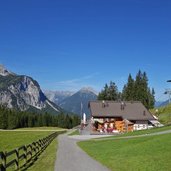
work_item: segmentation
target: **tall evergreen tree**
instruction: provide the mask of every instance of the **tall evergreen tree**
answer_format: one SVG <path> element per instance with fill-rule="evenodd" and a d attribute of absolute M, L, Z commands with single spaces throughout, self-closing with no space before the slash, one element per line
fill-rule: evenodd
<path fill-rule="evenodd" d="M 0 114 L 0 129 L 7 129 L 8 127 L 8 120 L 7 122 L 8 118 L 8 115 L 4 107 L 1 107 Z"/>
<path fill-rule="evenodd" d="M 11 111 L 8 111 L 8 122 L 7 120 L 8 124 L 8 129 L 12 129 L 17 128 L 19 124 L 18 123 L 17 113 L 13 111 L 9 110 Z"/>
<path fill-rule="evenodd" d="M 119 94 L 118 89 L 115 83 L 111 81 L 108 87 L 108 84 L 105 84 L 104 89 L 100 92 L 98 96 L 98 100 L 115 100 L 113 101 L 118 100 L 119 96 Z"/>
<path fill-rule="evenodd" d="M 108 85 L 106 84 L 105 83 L 104 89 L 100 92 L 98 96 L 98 100 L 107 100 L 108 89 L 109 89 Z"/>
<path fill-rule="evenodd" d="M 135 91 L 134 86 L 135 82 L 134 84 L 134 80 L 131 75 L 132 74 L 129 74 L 128 79 L 128 81 L 126 85 L 125 84 L 122 92 L 122 99 L 128 101 L 130 101 L 134 99 L 135 92 L 134 89 Z"/>
<path fill-rule="evenodd" d="M 134 80 L 130 74 L 128 77 L 128 81 L 126 85 L 124 87 L 122 93 L 122 99 L 125 100 L 129 101 L 132 100 L 136 101 L 140 101 L 149 109 L 154 107 L 155 99 L 155 93 L 153 88 L 151 92 L 150 88 L 148 86 L 148 78 L 146 72 L 143 72 L 143 73 L 139 70 L 136 76 L 135 81 Z"/>

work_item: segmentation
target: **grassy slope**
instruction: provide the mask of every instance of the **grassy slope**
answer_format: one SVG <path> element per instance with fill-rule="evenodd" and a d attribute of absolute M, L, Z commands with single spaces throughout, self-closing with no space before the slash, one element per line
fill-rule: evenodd
<path fill-rule="evenodd" d="M 171 124 L 171 104 L 167 105 L 163 107 L 161 107 L 154 109 L 152 109 L 151 112 L 158 116 L 160 122 L 164 124 Z M 156 114 L 156 109 L 158 109 L 158 111 Z"/>
<path fill-rule="evenodd" d="M 150 137 L 136 138 L 132 139 L 118 140 L 90 141 L 80 142 L 78 143 L 81 148 L 82 148 L 91 156 L 114 171 L 149 171 L 154 171 L 159 170 L 161 171 L 170 170 L 171 166 L 170 157 L 171 159 L 171 134 L 165 134 L 167 135 L 162 135 Z"/>

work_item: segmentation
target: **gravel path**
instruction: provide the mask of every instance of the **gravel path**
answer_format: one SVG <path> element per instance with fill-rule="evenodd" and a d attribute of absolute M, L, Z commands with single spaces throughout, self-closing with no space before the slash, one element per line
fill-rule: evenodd
<path fill-rule="evenodd" d="M 55 165 L 55 171 L 109 171 L 109 169 L 99 163 L 86 154 L 83 150 L 78 147 L 76 143 L 77 143 L 78 139 L 74 139 L 69 137 L 65 134 L 58 136 L 58 146 L 57 159 Z M 90 137 L 89 138 L 90 140 Z M 79 140 L 80 142 L 80 139 Z"/>
<path fill-rule="evenodd" d="M 142 137 L 153 136 L 158 135 L 171 133 L 171 130 L 166 130 L 168 131 L 163 131 L 154 133 L 141 135 L 124 137 L 112 137 L 110 138 L 109 135 L 82 135 L 68 136 L 67 134 L 59 135 L 58 140 L 58 146 L 57 159 L 55 165 L 55 171 L 109 171 L 109 169 L 99 163 L 86 154 L 83 150 L 78 147 L 76 143 L 79 141 L 88 140 L 94 138 L 103 138 L 103 139 L 95 139 L 98 141 L 106 140 L 106 139 L 125 139 L 135 138 Z M 107 138 L 105 139 L 106 136 Z"/>

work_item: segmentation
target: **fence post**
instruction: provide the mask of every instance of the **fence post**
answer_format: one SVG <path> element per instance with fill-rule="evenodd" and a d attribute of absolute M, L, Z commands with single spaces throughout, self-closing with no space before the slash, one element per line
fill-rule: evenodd
<path fill-rule="evenodd" d="M 31 159 L 30 157 L 31 161 L 33 157 L 33 144 L 30 144 L 31 155 Z"/>
<path fill-rule="evenodd" d="M 2 166 L 1 164 L 2 170 L 0 171 L 6 171 L 6 152 L 7 154 L 6 150 L 4 153 L 3 151 L 1 156 L 2 162 Z"/>
<path fill-rule="evenodd" d="M 16 149 L 15 148 L 15 152 L 13 151 L 12 151 L 9 153 L 5 152 L 1 152 L 0 155 L 0 171 L 4 171 L 8 170 L 6 169 L 7 165 L 8 167 L 14 164 L 15 163 L 15 169 L 17 170 L 19 169 L 21 165 L 20 161 L 24 158 L 25 164 L 23 165 L 25 165 L 33 159 L 34 157 L 37 158 L 37 155 L 45 150 L 47 146 L 51 143 L 58 134 L 56 133 L 54 133 L 50 135 L 45 137 L 46 138 L 39 139 L 38 141 L 34 142 L 31 144 L 27 146 L 25 144 L 24 148 L 23 146 Z M 10 163 L 7 159 L 7 153 L 9 157 L 11 155 L 14 153 L 16 157 L 15 160 L 15 162 L 14 161 L 10 161 Z M 21 151 L 23 151 L 22 155 L 20 155 Z M 28 156 L 31 155 L 31 157 Z M 29 149 L 30 147 L 30 151 Z"/>
<path fill-rule="evenodd" d="M 24 156 L 25 164 L 24 165 L 28 164 L 27 163 L 27 146 L 25 144 L 24 149 Z"/>
<path fill-rule="evenodd" d="M 15 148 L 16 158 L 16 162 L 15 167 L 16 165 L 16 170 L 20 169 L 19 168 L 19 152 L 18 147 L 16 150 Z"/>
<path fill-rule="evenodd" d="M 39 153 L 41 153 L 41 148 L 42 150 L 41 146 L 41 142 L 39 138 L 38 142 L 39 148 Z"/>

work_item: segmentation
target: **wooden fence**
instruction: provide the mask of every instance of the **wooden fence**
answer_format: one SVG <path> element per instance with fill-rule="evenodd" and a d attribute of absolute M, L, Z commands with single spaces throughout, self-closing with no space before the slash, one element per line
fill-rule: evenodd
<path fill-rule="evenodd" d="M 37 158 L 46 148 L 54 139 L 55 138 L 56 138 L 58 134 L 62 133 L 64 132 L 55 132 L 44 138 L 40 139 L 39 140 L 28 145 L 24 145 L 14 150 L 7 152 L 0 152 L 0 171 L 5 171 L 10 167 L 14 166 L 16 167 L 12 170 L 18 170 L 22 168 L 27 167 L 28 164 L 35 161 Z"/>

